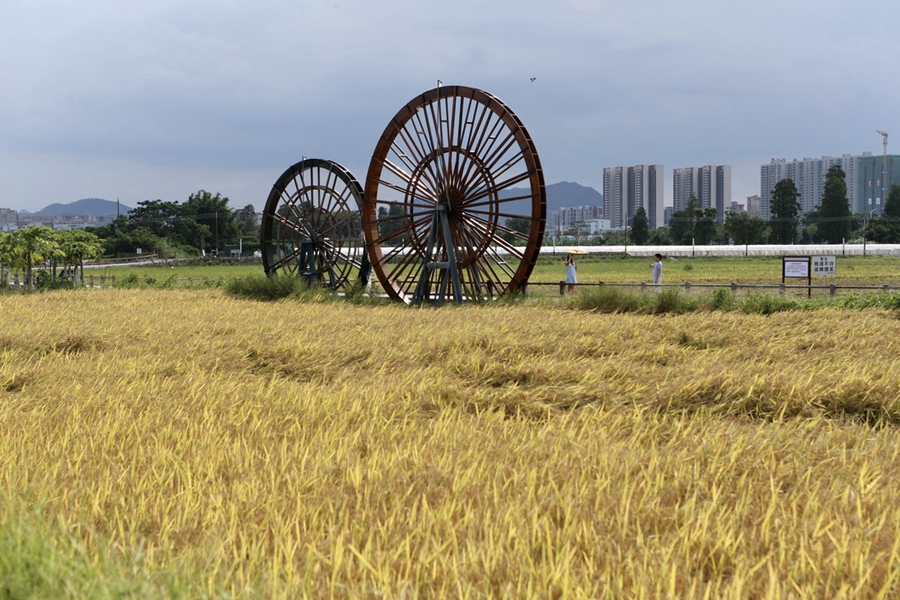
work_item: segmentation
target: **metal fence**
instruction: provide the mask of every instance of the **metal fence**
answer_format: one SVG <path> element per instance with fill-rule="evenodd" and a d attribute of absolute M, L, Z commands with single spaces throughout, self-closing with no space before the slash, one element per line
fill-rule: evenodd
<path fill-rule="evenodd" d="M 83 279 L 79 276 L 72 287 L 88 287 L 92 288 L 115 287 L 116 279 L 116 275 L 95 275 L 91 274 L 85 276 Z M 20 276 L 19 272 L 11 275 L 7 273 L 0 273 L 0 283 L 16 287 L 27 287 L 28 283 L 25 276 Z M 37 273 L 33 273 L 31 279 L 31 285 L 36 287 L 41 285 L 40 280 Z"/>

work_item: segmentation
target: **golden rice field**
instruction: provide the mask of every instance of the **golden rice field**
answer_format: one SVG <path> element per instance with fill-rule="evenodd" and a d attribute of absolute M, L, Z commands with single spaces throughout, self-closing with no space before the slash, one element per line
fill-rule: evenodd
<path fill-rule="evenodd" d="M 900 593 L 900 320 L 894 312 L 826 309 L 764 316 L 717 312 L 667 316 L 601 315 L 536 304 L 430 309 L 291 301 L 264 303 L 227 297 L 221 290 L 91 290 L 0 297 L 0 549 L 0 576 L 14 572 L 19 553 L 37 575 L 21 584 L 21 597 L 34 597 L 659 598 L 896 598 Z"/>

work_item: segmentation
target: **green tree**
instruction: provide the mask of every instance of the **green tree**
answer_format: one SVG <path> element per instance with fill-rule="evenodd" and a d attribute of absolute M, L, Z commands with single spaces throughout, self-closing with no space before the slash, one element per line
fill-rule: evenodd
<path fill-rule="evenodd" d="M 631 228 L 631 240 L 634 245 L 642 245 L 646 244 L 649 238 L 649 222 L 646 211 L 642 206 L 636 209 Z"/>
<path fill-rule="evenodd" d="M 703 217 L 703 212 L 695 195 L 691 194 L 686 207 L 684 210 L 674 212 L 669 224 L 673 244 L 682 244 L 689 245 L 694 242 L 696 225 L 699 219 Z"/>
<path fill-rule="evenodd" d="M 736 244 L 741 244 L 745 245 L 745 257 L 748 253 L 748 245 L 758 243 L 765 235 L 768 225 L 765 219 L 758 216 L 752 216 L 748 213 L 744 212 L 734 212 L 728 211 L 726 215 L 724 227 L 727 234 Z"/>
<path fill-rule="evenodd" d="M 109 236 L 102 239 L 104 254 L 115 257 L 121 254 L 134 254 L 139 247 L 143 252 L 157 252 L 161 250 L 164 244 L 164 239 L 156 236 L 150 229 L 143 227 L 129 228 L 117 228 Z"/>
<path fill-rule="evenodd" d="M 818 235 L 818 224 L 820 220 L 817 206 L 811 210 L 804 213 L 800 220 L 801 238 L 801 242 L 809 244 L 822 242 Z"/>
<path fill-rule="evenodd" d="M 0 231 L 0 264 L 3 268 L 0 272 L 5 274 L 7 270 L 12 269 L 15 258 L 13 246 L 10 233 Z M 4 281 L 0 281 L 0 283 L 7 283 Z"/>
<path fill-rule="evenodd" d="M 695 223 L 694 232 L 695 243 L 702 245 L 708 245 L 713 241 L 717 233 L 716 227 L 717 223 L 717 209 L 714 207 L 707 207 L 701 211 Z"/>
<path fill-rule="evenodd" d="M 176 231 L 176 225 L 182 209 L 177 202 L 157 200 L 138 202 L 137 206 L 128 213 L 127 222 L 130 228 L 144 227 L 158 237 L 165 237 L 173 235 Z"/>
<path fill-rule="evenodd" d="M 99 237 L 93 233 L 82 230 L 60 230 L 56 232 L 56 239 L 64 265 L 72 267 L 76 272 L 80 269 L 82 281 L 84 278 L 84 260 L 98 257 L 103 253 L 104 247 Z M 75 278 L 73 278 L 73 287 L 75 284 Z"/>
<path fill-rule="evenodd" d="M 882 217 L 872 220 L 869 224 L 868 230 L 863 232 L 869 240 L 879 243 L 900 243 L 900 185 L 893 184 L 884 205 Z"/>
<path fill-rule="evenodd" d="M 794 243 L 796 236 L 800 206 L 798 199 L 800 195 L 793 180 L 788 178 L 778 181 L 771 192 L 770 207 L 770 219 L 769 223 L 772 239 L 776 243 L 781 244 Z"/>
<path fill-rule="evenodd" d="M 852 227 L 851 214 L 848 198 L 844 172 L 840 165 L 832 165 L 826 174 L 822 198 L 819 210 L 821 221 L 819 225 L 819 234 L 826 243 L 840 243 L 848 237 Z"/>
<path fill-rule="evenodd" d="M 878 243 L 900 243 L 900 185 L 893 184 L 884 205 L 882 217 L 868 221 L 868 228 L 865 227 L 868 215 L 863 214 L 863 229 L 862 234 L 869 240 Z"/>
<path fill-rule="evenodd" d="M 671 245 L 672 243 L 671 230 L 667 227 L 661 227 L 651 230 L 648 242 L 652 245 Z"/>
<path fill-rule="evenodd" d="M 0 241 L 0 261 L 9 266 L 11 270 L 24 270 L 26 287 L 31 287 L 33 267 L 42 265 L 46 261 L 52 258 L 59 248 L 54 236 L 54 232 L 51 228 L 44 226 L 32 226 L 5 233 Z"/>
<path fill-rule="evenodd" d="M 240 209 L 235 212 L 235 222 L 239 229 L 241 236 L 245 238 L 259 238 L 259 226 L 257 225 L 256 210 L 252 204 L 248 204 L 244 208 Z"/>
<path fill-rule="evenodd" d="M 208 236 L 200 236 L 199 246 L 201 250 L 214 248 L 218 250 L 224 244 L 236 243 L 239 238 L 239 227 L 235 220 L 235 213 L 228 207 L 229 199 L 218 193 L 214 195 L 204 190 L 200 190 L 196 193 L 190 195 L 188 201 L 181 205 L 181 215 L 207 227 L 210 232 Z M 196 240 L 198 231 L 195 227 L 187 235 L 191 238 Z"/>

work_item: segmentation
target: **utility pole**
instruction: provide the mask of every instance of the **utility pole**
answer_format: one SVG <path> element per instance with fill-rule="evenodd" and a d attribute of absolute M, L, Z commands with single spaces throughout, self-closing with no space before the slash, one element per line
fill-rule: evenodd
<path fill-rule="evenodd" d="M 881 205 L 880 214 L 883 214 L 884 207 L 887 197 L 887 159 L 888 133 L 881 130 L 876 130 L 877 133 L 883 136 L 883 163 L 881 179 Z"/>

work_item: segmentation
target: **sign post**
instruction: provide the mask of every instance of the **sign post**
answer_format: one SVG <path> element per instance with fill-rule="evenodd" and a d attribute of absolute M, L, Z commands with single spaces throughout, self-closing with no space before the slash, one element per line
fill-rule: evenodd
<path fill-rule="evenodd" d="M 811 258 L 808 256 L 785 256 L 783 259 L 783 265 L 782 282 L 784 285 L 786 278 L 806 278 L 808 287 L 808 297 L 811 297 Z"/>
<path fill-rule="evenodd" d="M 827 275 L 836 275 L 836 257 L 832 256 L 814 256 L 812 259 L 812 274 L 817 275 L 821 275 L 823 278 L 823 286 L 827 285 Z"/>

